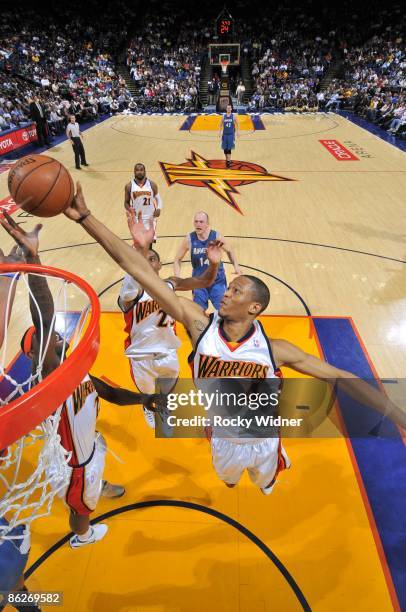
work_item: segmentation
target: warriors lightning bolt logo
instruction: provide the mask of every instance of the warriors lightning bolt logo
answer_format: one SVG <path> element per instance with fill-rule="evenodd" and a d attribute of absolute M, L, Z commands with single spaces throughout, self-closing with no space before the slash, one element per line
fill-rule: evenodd
<path fill-rule="evenodd" d="M 235 200 L 233 194 L 240 194 L 236 187 L 262 181 L 290 181 L 295 180 L 270 173 L 260 165 L 242 161 L 232 161 L 231 167 L 226 168 L 224 160 L 208 160 L 192 151 L 191 156 L 184 164 L 176 164 L 159 162 L 163 172 L 169 185 L 176 183 L 191 186 L 208 188 L 238 212 L 243 214 Z"/>

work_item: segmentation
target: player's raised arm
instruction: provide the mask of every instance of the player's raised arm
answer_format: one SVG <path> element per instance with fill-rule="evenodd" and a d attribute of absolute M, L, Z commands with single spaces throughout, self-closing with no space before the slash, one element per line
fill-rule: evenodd
<path fill-rule="evenodd" d="M 119 266 L 139 282 L 142 287 L 157 301 L 165 312 L 186 326 L 192 335 L 200 326 L 208 321 L 201 308 L 194 304 L 189 300 L 182 299 L 175 295 L 165 282 L 155 275 L 143 256 L 127 244 L 93 216 L 87 207 L 80 184 L 77 182 L 77 191 L 72 204 L 64 213 L 67 217 L 81 224 L 88 234 L 95 238 L 99 243 Z M 152 242 L 153 228 L 147 229 L 140 223 L 140 232 L 144 234 L 144 242 Z M 193 323 L 196 318 L 201 321 L 193 327 Z"/>
<path fill-rule="evenodd" d="M 206 288 L 212 285 L 215 281 L 217 274 L 219 265 L 221 261 L 221 251 L 224 244 L 219 240 L 210 242 L 207 249 L 207 258 L 209 262 L 209 265 L 205 271 L 199 276 L 184 278 L 180 278 L 175 276 L 169 278 L 176 291 L 186 291 L 201 288 Z"/>
<path fill-rule="evenodd" d="M 277 366 L 286 365 L 300 372 L 337 385 L 339 389 L 346 393 L 353 398 L 363 404 L 372 407 L 384 415 L 389 417 L 401 427 L 406 428 L 406 411 L 402 410 L 393 403 L 388 397 L 360 378 L 350 372 L 340 369 L 305 352 L 298 347 L 284 340 L 272 340 L 271 344 Z"/>
<path fill-rule="evenodd" d="M 30 291 L 30 308 L 33 324 L 35 328 L 36 342 L 32 362 L 33 372 L 36 370 L 42 338 L 42 347 L 49 340 L 46 354 L 44 358 L 42 372 L 46 375 L 58 367 L 60 363 L 55 351 L 56 341 L 56 336 L 53 332 L 54 322 L 54 304 L 51 292 L 45 275 L 30 274 L 28 280 Z M 0 222 L 4 229 L 11 235 L 22 250 L 25 256 L 27 263 L 36 264 L 42 264 L 38 255 L 39 241 L 38 237 L 43 225 L 39 224 L 30 232 L 26 232 L 5 212 L 4 217 Z"/>
<path fill-rule="evenodd" d="M 182 241 L 182 242 L 179 247 L 174 259 L 174 273 L 177 278 L 180 274 L 181 270 L 182 260 L 185 255 L 189 249 L 190 248 L 190 244 L 188 236 L 186 236 Z"/>

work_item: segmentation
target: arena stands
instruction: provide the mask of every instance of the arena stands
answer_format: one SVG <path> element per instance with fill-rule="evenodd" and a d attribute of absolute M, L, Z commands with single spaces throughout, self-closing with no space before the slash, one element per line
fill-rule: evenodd
<path fill-rule="evenodd" d="M 170 1 L 159 3 L 153 0 L 142 15 L 120 0 L 114 10 L 94 19 L 97 4 L 90 0 L 87 19 L 77 20 L 74 8 L 64 8 L 47 16 L 46 28 L 41 14 L 31 10 L 4 12 L 0 18 L 0 130 L 17 127 L 30 120 L 28 105 L 32 95 L 38 95 L 46 109 L 48 123 L 52 133 L 62 132 L 69 113 L 75 113 L 81 121 L 96 120 L 102 115 L 124 112 L 188 112 L 200 110 L 199 85 L 209 41 L 215 40 L 212 23 L 206 14 L 191 17 L 187 7 L 174 17 Z M 316 17 L 307 4 L 299 11 L 288 2 L 273 9 L 257 7 L 251 14 L 237 20 L 236 36 L 241 43 L 242 65 L 249 66 L 249 76 L 242 82 L 243 74 L 232 77 L 235 87 L 241 82 L 246 94 L 240 95 L 240 102 L 250 96 L 248 109 L 252 111 L 307 111 L 348 109 L 398 135 L 405 134 L 405 46 L 402 37 L 402 14 L 399 5 L 388 11 L 379 11 L 379 18 L 369 20 L 354 12 L 348 0 L 339 7 L 322 8 Z"/>

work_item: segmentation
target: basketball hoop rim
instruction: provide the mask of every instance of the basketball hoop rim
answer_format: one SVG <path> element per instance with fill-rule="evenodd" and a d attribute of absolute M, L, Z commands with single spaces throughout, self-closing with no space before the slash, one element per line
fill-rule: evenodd
<path fill-rule="evenodd" d="M 0 407 L 0 450 L 5 448 L 31 431 L 56 410 L 71 394 L 91 368 L 97 356 L 100 338 L 100 304 L 96 292 L 85 280 L 70 272 L 58 268 L 36 264 L 15 264 L 0 264 L 0 274 L 22 272 L 43 274 L 65 280 L 78 286 L 88 297 L 90 301 L 91 311 L 90 319 L 85 332 L 74 351 L 64 360 L 62 364 L 31 389 L 5 406 Z"/>

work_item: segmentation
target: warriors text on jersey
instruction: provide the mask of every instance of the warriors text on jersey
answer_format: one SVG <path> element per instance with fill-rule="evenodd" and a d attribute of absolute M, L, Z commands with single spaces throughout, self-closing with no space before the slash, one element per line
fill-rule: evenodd
<path fill-rule="evenodd" d="M 176 350 L 180 347 L 180 342 L 175 333 L 174 329 L 175 321 L 161 309 L 157 302 L 144 290 L 137 296 L 140 287 L 131 276 L 126 274 L 120 294 L 120 306 L 123 310 L 123 302 L 135 301 L 128 311 L 124 311 L 125 323 L 125 330 L 128 335 L 125 344 L 125 353 L 128 357 L 141 358 L 144 354 L 146 358 L 152 359 L 167 354 L 168 351 Z M 172 283 L 168 282 L 168 286 L 173 289 Z"/>
<path fill-rule="evenodd" d="M 96 423 L 99 407 L 99 402 L 98 395 L 92 381 L 89 376 L 85 377 L 69 398 L 64 402 L 61 414 L 61 418 L 58 431 L 61 437 L 61 444 L 67 450 L 72 452 L 72 456 L 70 461 L 70 465 L 80 465 L 86 462 L 93 453 L 95 441 Z"/>
<path fill-rule="evenodd" d="M 269 341 L 260 322 L 255 320 L 247 334 L 238 343 L 233 343 L 228 340 L 222 328 L 222 320 L 216 311 L 212 316 L 208 326 L 199 340 L 191 357 L 193 361 L 193 374 L 195 379 L 214 377 L 247 378 L 256 379 L 273 378 L 278 377 L 278 372 L 274 362 Z"/>
<path fill-rule="evenodd" d="M 138 185 L 134 179 L 131 181 L 130 204 L 137 214 L 141 211 L 142 219 L 151 219 L 156 208 L 155 198 L 150 180 L 146 178 L 142 186 Z"/>

